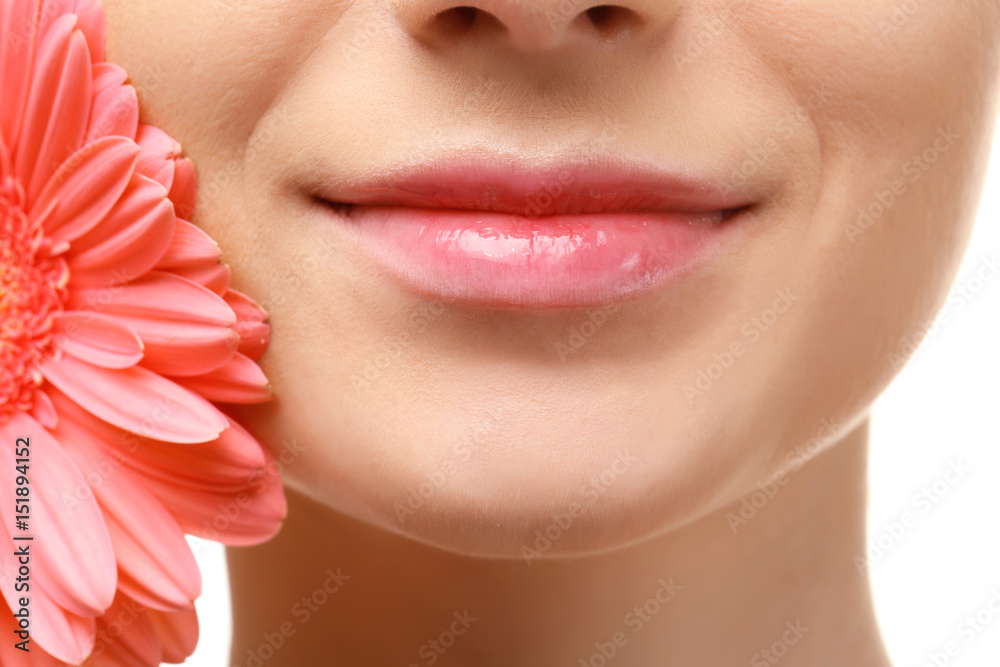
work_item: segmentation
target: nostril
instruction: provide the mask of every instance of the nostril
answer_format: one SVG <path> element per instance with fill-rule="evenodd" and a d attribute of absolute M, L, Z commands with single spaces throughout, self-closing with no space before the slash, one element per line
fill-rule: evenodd
<path fill-rule="evenodd" d="M 614 7 L 607 5 L 600 5 L 587 9 L 586 13 L 591 22 L 596 26 L 600 26 L 608 20 L 609 16 L 613 11 Z"/>
<path fill-rule="evenodd" d="M 473 35 L 481 37 L 519 34 L 526 39 L 547 43 L 551 39 L 559 39 L 564 27 L 572 26 L 578 33 L 596 36 L 603 40 L 618 38 L 644 22 L 639 13 L 620 5 L 602 4 L 578 11 L 579 6 L 584 4 L 587 0 L 566 0 L 562 4 L 571 6 L 569 10 L 560 9 L 543 12 L 529 0 L 494 0 L 490 7 L 502 13 L 498 16 L 477 6 L 467 5 L 452 6 L 434 13 L 429 23 L 432 30 L 426 34 L 445 39 L 443 44 L 451 40 L 462 40 Z"/>
<path fill-rule="evenodd" d="M 586 10 L 584 14 L 596 30 L 605 33 L 619 32 L 630 24 L 639 20 L 639 15 L 627 8 L 613 5 L 597 5 Z"/>
<path fill-rule="evenodd" d="M 461 7 L 456 7 L 452 10 L 456 16 L 456 19 L 467 27 L 472 25 L 476 19 L 479 10 L 477 8 L 469 6 L 459 6 Z"/>
<path fill-rule="evenodd" d="M 469 6 L 459 6 L 450 8 L 439 13 L 435 16 L 435 20 L 442 29 L 449 33 L 460 33 L 466 31 L 473 26 L 480 17 L 481 12 L 478 8 Z"/>

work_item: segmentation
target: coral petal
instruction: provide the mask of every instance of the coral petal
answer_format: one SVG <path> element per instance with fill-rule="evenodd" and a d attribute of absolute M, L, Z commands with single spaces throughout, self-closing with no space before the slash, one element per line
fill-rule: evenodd
<path fill-rule="evenodd" d="M 170 202 L 166 198 L 166 192 L 159 183 L 135 173 L 131 183 L 104 222 L 74 242 L 68 261 L 71 269 L 74 283 L 105 286 L 125 283 L 147 273 L 159 262 L 173 238 L 176 219 Z"/>
<path fill-rule="evenodd" d="M 267 378 L 257 364 L 247 356 L 236 352 L 231 360 L 219 368 L 204 374 L 187 378 L 177 378 L 178 384 L 198 393 L 213 402 L 240 404 L 264 403 L 274 397 L 269 387 Z"/>
<path fill-rule="evenodd" d="M 228 327 L 235 324 L 236 316 L 231 307 L 221 298 L 211 291 L 182 277 L 161 271 L 153 271 L 109 294 L 107 290 L 83 288 L 70 293 L 69 304 L 75 308 L 100 310 L 125 316 L 194 323 Z"/>
<path fill-rule="evenodd" d="M 74 438 L 105 449 L 109 457 L 124 464 L 144 478 L 157 477 L 177 485 L 237 491 L 247 487 L 249 479 L 263 469 L 267 462 L 262 446 L 243 428 L 235 421 L 216 440 L 191 446 L 183 446 L 139 437 L 98 420 L 56 389 L 50 388 L 53 403 L 60 415 L 60 433 L 65 422 L 70 422 L 65 428 L 72 430 Z"/>
<path fill-rule="evenodd" d="M 191 608 L 177 612 L 161 612 L 154 610 L 150 610 L 150 619 L 156 627 L 159 633 L 163 653 L 162 660 L 168 663 L 181 663 L 194 652 L 199 638 L 199 627 L 198 618 L 195 608 Z"/>
<path fill-rule="evenodd" d="M 148 477 L 158 477 L 179 486 L 205 487 L 221 490 L 238 490 L 246 487 L 249 479 L 263 469 L 267 462 L 263 448 L 255 438 L 235 421 L 223 432 L 217 440 L 192 447 L 178 447 L 172 444 L 149 440 L 145 441 L 131 453 L 126 463 Z"/>
<path fill-rule="evenodd" d="M 95 63 L 104 59 L 105 19 L 103 9 L 100 2 L 95 0 L 45 0 L 44 9 L 40 17 L 40 23 L 43 32 L 48 30 L 50 23 L 57 17 L 67 14 L 72 14 L 78 17 L 77 28 L 82 31 L 90 51 L 91 57 Z"/>
<path fill-rule="evenodd" d="M 0 650 L 0 664 L 5 667 L 9 665 L 31 667 L 55 665 L 66 667 L 66 663 L 73 665 L 81 664 L 86 657 L 93 650 L 96 624 L 94 617 L 83 617 L 68 612 L 52 600 L 39 583 L 33 583 L 30 604 L 31 624 L 31 638 L 37 645 L 33 651 L 26 653 L 13 648 L 13 642 L 3 642 L 4 648 Z M 4 590 L 4 596 L 16 601 L 18 594 L 13 592 L 13 583 L 17 575 L 17 568 L 15 564 L 13 568 L 5 568 L 5 581 L 10 582 L 11 591 Z M 30 657 L 26 663 L 9 660 L 10 655 L 3 649 L 9 648 L 12 654 Z M 2 548 L 9 549 L 8 554 L 14 554 L 13 543 L 5 532 L 2 538 L 5 542 Z M 12 556 L 8 556 L 11 563 L 17 563 Z M 9 610 L 0 614 L 6 614 L 13 620 Z M 47 662 L 51 656 L 53 662 Z"/>
<path fill-rule="evenodd" d="M 96 226 L 112 209 L 130 182 L 139 148 L 132 140 L 121 137 L 108 137 L 99 140 L 79 150 L 61 166 L 35 202 L 30 214 L 37 219 L 52 203 L 57 203 L 55 212 L 45 220 L 45 229 L 54 244 L 64 241 L 72 241 Z"/>
<path fill-rule="evenodd" d="M 158 268 L 176 268 L 218 264 L 221 256 L 221 252 L 218 245 L 202 230 L 186 220 L 178 219 L 176 224 L 174 236 L 170 246 L 158 265 Z"/>
<path fill-rule="evenodd" d="M 16 144 L 22 122 L 24 108 L 27 102 L 32 70 L 32 59 L 34 55 L 37 38 L 37 17 L 39 13 L 41 0 L 21 0 L 17 2 L 0 2 L 0 35 L 5 36 L 0 41 L 0 88 L 5 96 L 0 108 L 0 135 L 11 147 Z"/>
<path fill-rule="evenodd" d="M 44 390 L 38 389 L 34 395 L 34 404 L 32 408 L 31 415 L 38 423 L 45 427 L 50 429 L 55 428 L 58 423 L 58 416 L 50 398 Z"/>
<path fill-rule="evenodd" d="M 201 285 L 221 296 L 227 291 L 229 285 L 231 273 L 229 267 L 223 263 L 210 266 L 186 267 L 180 267 L 174 270 L 176 273 L 185 277 L 192 281 Z"/>
<path fill-rule="evenodd" d="M 141 476 L 121 466 L 120 458 L 123 454 L 109 456 L 105 445 L 99 444 L 101 428 L 94 428 L 94 419 L 84 420 L 78 419 L 63 419 L 63 426 L 55 433 L 60 439 L 74 443 L 71 453 L 87 479 L 98 479 L 101 483 L 94 486 L 94 492 L 104 512 L 119 569 L 119 588 L 144 605 L 167 610 L 187 607 L 201 593 L 201 578 L 197 563 L 177 522 L 155 497 L 142 486 Z M 184 448 L 188 445 L 172 445 L 176 448 Z"/>
<path fill-rule="evenodd" d="M 33 202 L 59 166 L 84 142 L 88 122 L 92 90 L 91 61 L 86 41 L 82 34 L 74 30 L 77 20 L 75 16 L 67 15 L 58 18 L 40 41 L 31 92 L 26 109 L 21 135 L 14 153 L 15 171 L 25 177 L 28 201 Z"/>
<path fill-rule="evenodd" d="M 139 109 L 136 91 L 131 85 L 126 85 L 127 75 L 124 70 L 110 63 L 98 63 L 93 66 L 93 82 L 94 98 L 87 133 L 87 141 L 92 142 L 107 136 L 135 137 L 138 129 Z"/>
<path fill-rule="evenodd" d="M 99 638 L 95 646 L 93 657 L 83 663 L 83 667 L 156 667 L 160 664 L 162 653 L 158 632 L 146 608 L 120 591 L 112 605 L 103 616 L 97 619 L 96 632 Z"/>
<path fill-rule="evenodd" d="M 175 160 L 180 154 L 181 148 L 179 144 L 167 134 L 154 126 L 146 125 L 140 125 L 137 132 L 136 141 L 142 149 L 137 163 L 136 171 L 160 183 L 166 191 L 170 190 L 173 184 L 175 168 Z"/>
<path fill-rule="evenodd" d="M 269 345 L 271 328 L 266 322 L 268 315 L 263 309 L 247 296 L 230 288 L 223 297 L 236 314 L 237 320 L 235 327 L 241 338 L 238 351 L 256 361 L 260 358 Z"/>
<path fill-rule="evenodd" d="M 167 272 L 153 271 L 139 279 L 113 290 L 101 289 L 87 286 L 72 289 L 67 303 L 69 307 L 83 310 L 91 309 L 118 316 L 139 335 L 145 345 L 142 365 L 164 375 L 189 376 L 208 372 L 221 366 L 231 359 L 239 344 L 239 334 L 232 328 L 237 316 L 223 299 L 208 289 L 183 277 Z"/>
<path fill-rule="evenodd" d="M 123 369 L 103 369 L 75 359 L 71 356 L 65 356 L 58 361 L 42 365 L 42 373 L 49 382 L 93 415 L 127 431 L 170 442 L 195 443 L 213 440 L 229 425 L 228 419 L 206 400 L 151 371 L 140 366 Z"/>
<path fill-rule="evenodd" d="M 30 437 L 31 516 L 28 527 L 38 543 L 45 546 L 33 551 L 33 572 L 56 602 L 69 611 L 82 616 L 97 616 L 111 604 L 117 584 L 117 577 L 113 549 L 101 511 L 89 485 L 60 442 L 29 416 L 16 412 L 2 429 L 6 443 L 13 443 L 17 437 Z M 13 471 L 15 464 L 14 447 L 0 447 L 0 460 L 3 468 Z M 14 477 L 0 475 L 0 494 L 14 499 Z M 11 526 L 13 516 L 5 516 Z"/>
<path fill-rule="evenodd" d="M 75 311 L 63 311 L 53 315 L 54 326 L 53 330 L 57 337 L 57 344 L 63 351 L 79 359 L 104 368 L 120 369 L 133 366 L 143 357 L 142 344 L 139 338 L 126 324 L 115 318 L 91 312 Z"/>
<path fill-rule="evenodd" d="M 20 642 L 21 638 L 14 634 L 21 629 L 18 625 L 15 618 L 5 605 L 0 605 L 0 634 L 12 640 L 0 642 L 0 664 L 4 667 L 61 667 L 61 661 L 41 650 L 36 646 L 33 650 L 26 652 L 15 647 L 15 642 Z"/>
<path fill-rule="evenodd" d="M 194 210 L 196 200 L 197 180 L 193 164 L 190 160 L 183 158 L 178 158 L 175 164 L 174 182 L 170 192 L 170 198 L 174 203 L 178 216 L 186 220 L 190 219 Z"/>
<path fill-rule="evenodd" d="M 287 511 L 287 507 L 280 476 L 276 473 L 277 467 L 270 455 L 262 450 L 266 460 L 264 468 L 256 473 L 245 478 L 248 502 L 235 517 L 228 517 L 225 509 L 233 503 L 233 492 L 229 490 L 220 490 L 207 485 L 193 486 L 182 479 L 173 482 L 157 478 L 149 478 L 147 487 L 157 495 L 187 533 L 231 546 L 248 546 L 262 543 L 274 536 L 280 529 Z M 226 518 L 224 525 L 219 526 L 219 517 Z"/>

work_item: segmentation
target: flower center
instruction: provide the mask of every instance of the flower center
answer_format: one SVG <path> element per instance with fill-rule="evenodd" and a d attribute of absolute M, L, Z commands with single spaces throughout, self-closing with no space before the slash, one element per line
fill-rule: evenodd
<path fill-rule="evenodd" d="M 69 275 L 65 260 L 51 256 L 51 243 L 45 236 L 40 222 L 30 222 L 23 209 L 23 189 L 10 176 L 0 179 L 0 423 L 5 422 L 14 410 L 26 411 L 32 409 L 36 389 L 43 382 L 39 368 L 44 360 L 55 356 L 56 348 L 53 333 L 53 313 L 61 311 Z"/>

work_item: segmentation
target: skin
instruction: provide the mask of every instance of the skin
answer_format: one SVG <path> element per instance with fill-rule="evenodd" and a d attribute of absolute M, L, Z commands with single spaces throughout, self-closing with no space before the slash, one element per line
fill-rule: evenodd
<path fill-rule="evenodd" d="M 990 147 L 1000 69 L 1000 7 L 990 0 L 944 3 L 855 0 L 623 0 L 594 27 L 581 0 L 472 0 L 480 12 L 471 28 L 433 18 L 457 5 L 439 0 L 173 0 L 107 0 L 108 58 L 129 70 L 148 120 L 177 137 L 198 168 L 201 185 L 195 221 L 220 242 L 238 288 L 256 297 L 271 314 L 274 341 L 262 361 L 278 399 L 239 414 L 281 461 L 291 507 L 283 532 L 266 546 L 229 550 L 235 625 L 232 663 L 240 665 L 275 631 L 285 635 L 268 666 L 338 664 L 579 665 L 623 630 L 614 665 L 773 664 L 761 652 L 779 641 L 782 665 L 886 665 L 863 566 L 867 424 L 870 405 L 900 369 L 899 356 L 943 304 L 968 240 Z M 697 171 L 752 197 L 755 204 L 725 252 L 651 296 L 620 304 L 582 346 L 559 353 L 589 316 L 581 311 L 476 310 L 415 295 L 384 276 L 332 218 L 319 214 L 307 187 L 321 180 L 331 185 L 460 145 L 536 158 L 600 151 L 629 154 Z M 681 589 L 637 630 L 624 619 L 671 578 Z M 304 620 L 301 607 L 338 567 L 348 579 Z M 442 653 L 430 645 L 465 609 L 477 620 Z M 742 502 L 763 489 L 774 491 L 748 520 Z M 784 632 L 797 621 L 810 629 L 792 645 Z M 557 528 L 577 501 L 585 503 L 568 527 Z M 580 489 L 600 487 L 592 503 Z M 744 349 L 725 361 L 734 341 Z"/>

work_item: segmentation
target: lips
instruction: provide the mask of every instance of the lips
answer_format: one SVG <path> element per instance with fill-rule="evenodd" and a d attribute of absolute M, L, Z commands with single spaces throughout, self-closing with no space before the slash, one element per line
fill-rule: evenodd
<path fill-rule="evenodd" d="M 683 178 L 634 163 L 614 162 L 529 166 L 518 163 L 461 159 L 390 170 L 334 188 L 317 191 L 323 206 L 385 274 L 415 294 L 476 307 L 524 309 L 552 309 L 591 307 L 629 299 L 664 287 L 707 258 L 737 214 L 753 204 L 746 197 L 698 179 Z"/>

